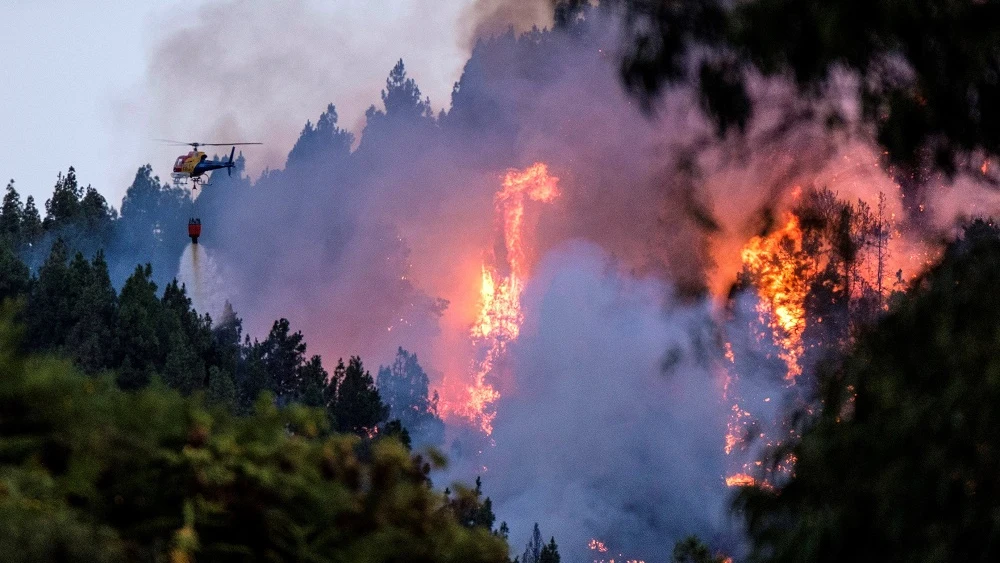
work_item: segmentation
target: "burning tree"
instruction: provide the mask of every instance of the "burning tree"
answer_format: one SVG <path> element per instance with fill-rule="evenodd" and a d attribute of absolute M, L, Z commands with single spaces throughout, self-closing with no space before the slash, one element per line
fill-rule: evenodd
<path fill-rule="evenodd" d="M 494 199 L 499 219 L 503 226 L 502 258 L 495 259 L 491 266 L 483 265 L 480 308 L 471 332 L 472 340 L 482 351 L 474 366 L 472 384 L 467 388 L 468 399 L 458 412 L 476 423 L 486 435 L 492 434 L 492 422 L 496 414 L 490 406 L 500 397 L 499 393 L 488 380 L 504 354 L 508 343 L 517 339 L 523 319 L 520 307 L 520 300 L 527 272 L 527 253 L 524 247 L 522 228 L 524 217 L 524 205 L 528 201 L 550 202 L 559 196 L 558 178 L 549 175 L 547 166 L 540 162 L 522 171 L 512 170 L 505 175 L 502 187 Z"/>
<path fill-rule="evenodd" d="M 727 373 L 726 398 L 734 402 L 725 444 L 726 454 L 746 450 L 752 441 L 761 440 L 766 449 L 776 448 L 797 433 L 782 418 L 778 397 L 771 397 L 772 386 L 739 385 L 739 378 L 782 370 L 787 399 L 799 407 L 810 402 L 811 377 L 804 386 L 796 386 L 802 375 L 823 359 L 841 353 L 865 327 L 876 321 L 884 310 L 885 274 L 892 220 L 886 216 L 884 198 L 880 197 L 876 213 L 863 201 L 852 204 L 839 199 L 831 190 L 824 188 L 804 191 L 787 215 L 781 227 L 768 234 L 752 238 L 742 250 L 743 267 L 730 300 L 731 319 L 727 331 Z M 768 485 L 769 478 L 751 475 L 759 466 L 759 453 L 750 453 L 751 460 L 738 465 L 737 472 L 726 479 L 729 486 Z M 784 460 L 783 469 L 790 469 L 792 460 Z"/>
<path fill-rule="evenodd" d="M 824 409 L 798 413 L 803 429 L 801 440 L 775 451 L 769 464 L 790 454 L 796 457 L 795 473 L 773 491 L 750 487 L 740 490 L 737 505 L 745 514 L 755 556 L 772 561 L 845 561 L 856 560 L 947 561 L 995 560 L 998 556 L 996 520 L 1000 447 L 995 429 L 1000 422 L 1000 386 L 997 382 L 1000 303 L 995 296 L 1000 280 L 1000 228 L 980 221 L 967 228 L 963 238 L 949 247 L 942 261 L 914 283 L 908 295 L 873 327 L 860 331 L 847 356 L 821 370 L 820 387 Z"/>

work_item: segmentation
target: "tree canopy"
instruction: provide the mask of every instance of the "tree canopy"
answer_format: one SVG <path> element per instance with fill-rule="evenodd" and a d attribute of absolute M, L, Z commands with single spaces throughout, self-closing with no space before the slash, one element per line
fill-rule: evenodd
<path fill-rule="evenodd" d="M 392 440 L 378 441 L 363 458 L 357 454 L 358 437 L 325 434 L 327 420 L 323 411 L 297 406 L 280 410 L 264 398 L 252 415 L 241 417 L 156 385 L 131 393 L 119 389 L 110 377 L 92 378 L 77 374 L 67 362 L 20 356 L 16 344 L 18 337 L 8 314 L 0 325 L 0 367 L 4 375 L 0 398 L 0 543 L 9 561 L 26 561 L 245 560 L 507 562 L 507 546 L 487 529 L 463 527 L 428 484 L 429 465 Z"/>

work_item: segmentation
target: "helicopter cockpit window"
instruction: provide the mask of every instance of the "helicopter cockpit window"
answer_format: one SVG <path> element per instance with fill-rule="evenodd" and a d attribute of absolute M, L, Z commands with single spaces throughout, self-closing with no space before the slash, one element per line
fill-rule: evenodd
<path fill-rule="evenodd" d="M 185 156 L 182 156 L 178 157 L 175 163 L 175 167 L 179 167 L 183 165 L 185 158 Z"/>

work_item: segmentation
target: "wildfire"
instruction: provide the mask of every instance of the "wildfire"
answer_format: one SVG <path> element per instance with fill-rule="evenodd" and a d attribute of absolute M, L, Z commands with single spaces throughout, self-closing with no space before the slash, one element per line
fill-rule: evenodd
<path fill-rule="evenodd" d="M 494 198 L 497 213 L 502 219 L 506 259 L 493 261 L 492 265 L 483 264 L 482 271 L 479 312 L 471 330 L 472 342 L 483 351 L 473 366 L 472 384 L 468 388 L 468 401 L 460 410 L 461 414 L 477 423 L 485 434 L 490 435 L 495 414 L 492 405 L 501 395 L 487 379 L 505 352 L 507 344 L 517 339 L 523 319 L 520 303 L 524 280 L 527 273 L 526 255 L 522 239 L 522 227 L 524 215 L 524 206 L 527 201 L 551 202 L 560 195 L 557 177 L 550 176 L 546 164 L 537 163 L 524 170 L 512 170 L 507 172 L 501 189 Z"/>
<path fill-rule="evenodd" d="M 756 481 L 753 477 L 745 473 L 738 473 L 725 478 L 727 486 L 732 487 L 755 486 Z"/>
<path fill-rule="evenodd" d="M 606 553 L 608 550 L 604 542 L 600 541 L 596 539 L 591 539 L 588 545 L 588 548 L 593 551 L 597 551 L 601 553 Z"/>
<path fill-rule="evenodd" d="M 757 308 L 761 321 L 771 329 L 774 342 L 779 350 L 778 354 L 787 364 L 786 380 L 792 381 L 803 372 L 799 361 L 804 351 L 802 336 L 805 326 L 805 301 L 807 297 L 811 268 L 807 262 L 801 259 L 802 249 L 802 236 L 797 217 L 790 215 L 784 227 L 765 237 L 755 237 L 748 242 L 741 255 L 744 266 L 753 277 L 760 300 Z"/>
<path fill-rule="evenodd" d="M 816 266 L 813 261 L 807 258 L 802 248 L 802 234 L 797 216 L 789 214 L 782 228 L 766 236 L 753 237 L 744 247 L 741 253 L 744 272 L 758 296 L 756 310 L 760 323 L 767 327 L 770 339 L 777 348 L 777 354 L 787 365 L 785 378 L 791 385 L 802 372 L 801 359 L 804 352 L 803 334 L 806 324 L 805 302 Z M 744 402 L 737 396 L 733 396 L 730 387 L 736 375 L 734 371 L 735 357 L 731 344 L 727 342 L 725 346 L 725 372 L 724 399 L 733 401 L 725 437 L 724 450 L 728 456 L 744 446 L 748 432 L 753 427 L 754 415 L 740 404 Z M 736 472 L 724 479 L 728 487 L 760 486 L 768 487 L 770 483 L 753 478 L 750 473 L 754 465 L 760 467 L 760 462 L 749 462 L 743 464 Z M 767 441 L 765 445 L 772 448 L 774 441 L 755 431 L 754 435 Z M 762 398 L 765 403 L 772 399 Z"/>

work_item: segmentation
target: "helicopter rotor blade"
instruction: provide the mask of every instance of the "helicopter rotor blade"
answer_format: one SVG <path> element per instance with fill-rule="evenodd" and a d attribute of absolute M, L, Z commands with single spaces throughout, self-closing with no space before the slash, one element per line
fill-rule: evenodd
<path fill-rule="evenodd" d="M 224 143 L 212 143 L 190 142 L 186 142 L 167 139 L 153 139 L 154 141 L 179 146 L 191 146 L 196 148 L 200 146 L 225 146 L 248 145 L 261 145 L 264 143 L 256 142 L 246 142 Z"/>
<path fill-rule="evenodd" d="M 245 145 L 261 145 L 264 143 L 256 142 L 238 142 L 234 143 L 197 143 L 201 146 L 224 146 Z"/>

